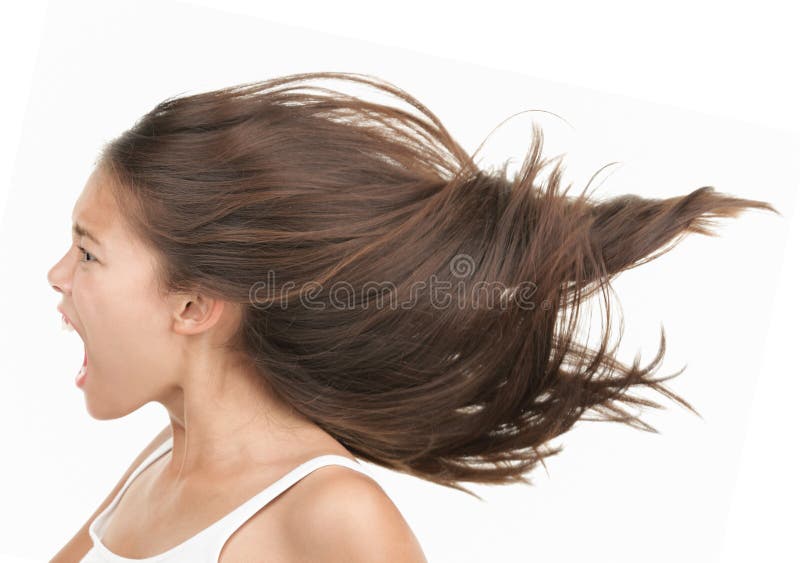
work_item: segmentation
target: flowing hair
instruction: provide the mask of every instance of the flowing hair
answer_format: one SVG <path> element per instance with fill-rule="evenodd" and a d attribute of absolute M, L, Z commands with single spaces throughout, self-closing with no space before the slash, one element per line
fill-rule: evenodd
<path fill-rule="evenodd" d="M 524 474 L 563 448 L 547 445 L 581 419 L 614 421 L 658 432 L 626 407 L 664 407 L 631 391 L 650 388 L 699 415 L 697 410 L 662 384 L 682 372 L 655 378 L 666 348 L 663 325 L 657 355 L 649 365 L 625 365 L 615 357 L 620 342 L 610 345 L 610 279 L 669 250 L 690 232 L 714 236 L 712 219 L 737 216 L 748 207 L 780 213 L 766 202 L 736 198 L 704 185 L 685 195 L 658 199 L 627 195 L 597 201 L 585 189 L 576 197 L 561 187 L 561 162 L 546 176 L 541 131 L 534 125 L 532 142 L 519 171 L 509 180 L 505 167 L 492 172 L 482 171 L 425 106 L 403 90 L 372 76 L 352 73 L 320 72 L 291 75 L 163 100 L 127 130 L 103 146 L 97 162 L 110 177 L 114 195 L 132 229 L 159 257 L 157 277 L 162 292 L 198 291 L 241 307 L 241 322 L 227 347 L 250 361 L 269 390 L 362 459 L 482 498 L 459 483 L 532 483 Z M 606 323 L 597 348 L 579 342 L 579 306 L 593 295 L 601 296 Z M 375 88 L 413 106 L 417 113 L 307 83 L 315 79 L 337 79 Z"/>

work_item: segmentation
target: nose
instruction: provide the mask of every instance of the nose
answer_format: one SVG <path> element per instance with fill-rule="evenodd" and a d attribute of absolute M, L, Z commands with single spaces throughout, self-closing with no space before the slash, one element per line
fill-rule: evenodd
<path fill-rule="evenodd" d="M 69 252 L 67 252 L 55 265 L 51 267 L 47 274 L 47 281 L 56 292 L 61 293 L 68 293 L 70 290 L 70 284 L 69 265 L 66 259 Z"/>

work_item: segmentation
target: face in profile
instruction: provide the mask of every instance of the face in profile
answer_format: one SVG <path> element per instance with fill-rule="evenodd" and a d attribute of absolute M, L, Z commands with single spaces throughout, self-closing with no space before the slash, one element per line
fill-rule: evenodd
<path fill-rule="evenodd" d="M 176 378 L 179 343 L 172 327 L 171 309 L 167 300 L 159 294 L 155 280 L 156 256 L 127 229 L 124 216 L 116 206 L 107 177 L 99 167 L 90 175 L 73 209 L 72 222 L 80 231 L 72 233 L 72 239 L 66 252 L 47 274 L 50 285 L 61 294 L 60 306 L 84 344 L 87 361 L 86 377 L 80 387 L 84 393 L 88 412 L 96 419 L 107 419 L 120 417 L 171 392 Z M 84 360 L 82 355 L 71 365 L 65 367 L 65 377 L 74 377 Z"/>

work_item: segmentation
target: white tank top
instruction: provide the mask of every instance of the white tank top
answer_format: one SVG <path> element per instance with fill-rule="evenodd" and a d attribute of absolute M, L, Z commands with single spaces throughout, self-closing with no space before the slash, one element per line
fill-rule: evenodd
<path fill-rule="evenodd" d="M 108 549 L 101 541 L 109 516 L 132 481 L 148 466 L 172 448 L 172 437 L 157 448 L 135 469 L 112 501 L 90 524 L 89 531 L 93 546 L 78 563 L 110 563 L 157 562 L 218 563 L 219 556 L 226 541 L 236 530 L 273 499 L 318 468 L 329 465 L 339 465 L 352 468 L 373 478 L 367 470 L 359 462 L 343 456 L 332 454 L 321 455 L 304 462 L 220 519 L 182 543 L 166 551 L 151 557 L 143 558 L 129 558 L 118 555 Z"/>

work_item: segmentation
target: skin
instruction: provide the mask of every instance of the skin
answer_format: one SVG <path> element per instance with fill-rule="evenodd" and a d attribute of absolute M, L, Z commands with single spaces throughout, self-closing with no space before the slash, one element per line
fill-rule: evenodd
<path fill-rule="evenodd" d="M 73 209 L 72 218 L 101 241 L 100 246 L 85 236 L 73 235 L 72 245 L 47 274 L 50 285 L 62 295 L 61 307 L 84 342 L 88 360 L 87 377 L 82 390 L 89 415 L 100 420 L 121 418 L 153 400 L 163 405 L 169 414 L 174 447 L 157 475 L 157 486 L 164 492 L 184 490 L 233 475 L 236 468 L 275 462 L 276 452 L 298 452 L 298 444 L 327 444 L 333 452 L 352 457 L 335 439 L 260 386 L 257 374 L 247 368 L 244 361 L 219 347 L 233 330 L 241 310 L 235 304 L 197 294 L 159 295 L 155 281 L 156 255 L 128 230 L 123 214 L 117 207 L 103 169 L 93 170 Z"/>
<path fill-rule="evenodd" d="M 174 447 L 135 478 L 128 491 L 127 507 L 110 521 L 117 542 L 123 537 L 127 556 L 132 537 L 135 549 L 153 555 L 185 539 L 185 530 L 172 531 L 161 523 L 188 519 L 212 521 L 236 506 L 231 499 L 246 499 L 312 456 L 332 453 L 355 459 L 337 440 L 268 391 L 244 360 L 221 347 L 235 329 L 241 310 L 238 305 L 198 294 L 159 294 L 155 278 L 157 255 L 128 229 L 124 216 L 112 196 L 110 180 L 99 167 L 89 177 L 73 209 L 72 218 L 101 242 L 73 234 L 71 247 L 48 272 L 48 283 L 62 295 L 60 306 L 84 342 L 88 360 L 87 376 L 82 388 L 88 413 L 97 420 L 120 418 L 155 400 L 166 408 Z M 398 509 L 375 481 L 355 471 L 334 465 L 318 469 L 293 486 L 291 495 L 284 494 L 241 526 L 226 542 L 220 562 L 259 560 L 268 552 L 271 561 L 426 562 L 422 549 Z M 58 556 L 59 561 L 78 560 L 89 548 L 88 532 L 84 529 Z M 204 501 L 222 489 L 225 501 L 216 501 L 210 509 Z M 363 521 L 370 521 L 370 533 L 363 534 Z M 198 519 L 198 506 L 210 511 Z M 144 451 L 131 469 L 145 457 Z"/>

